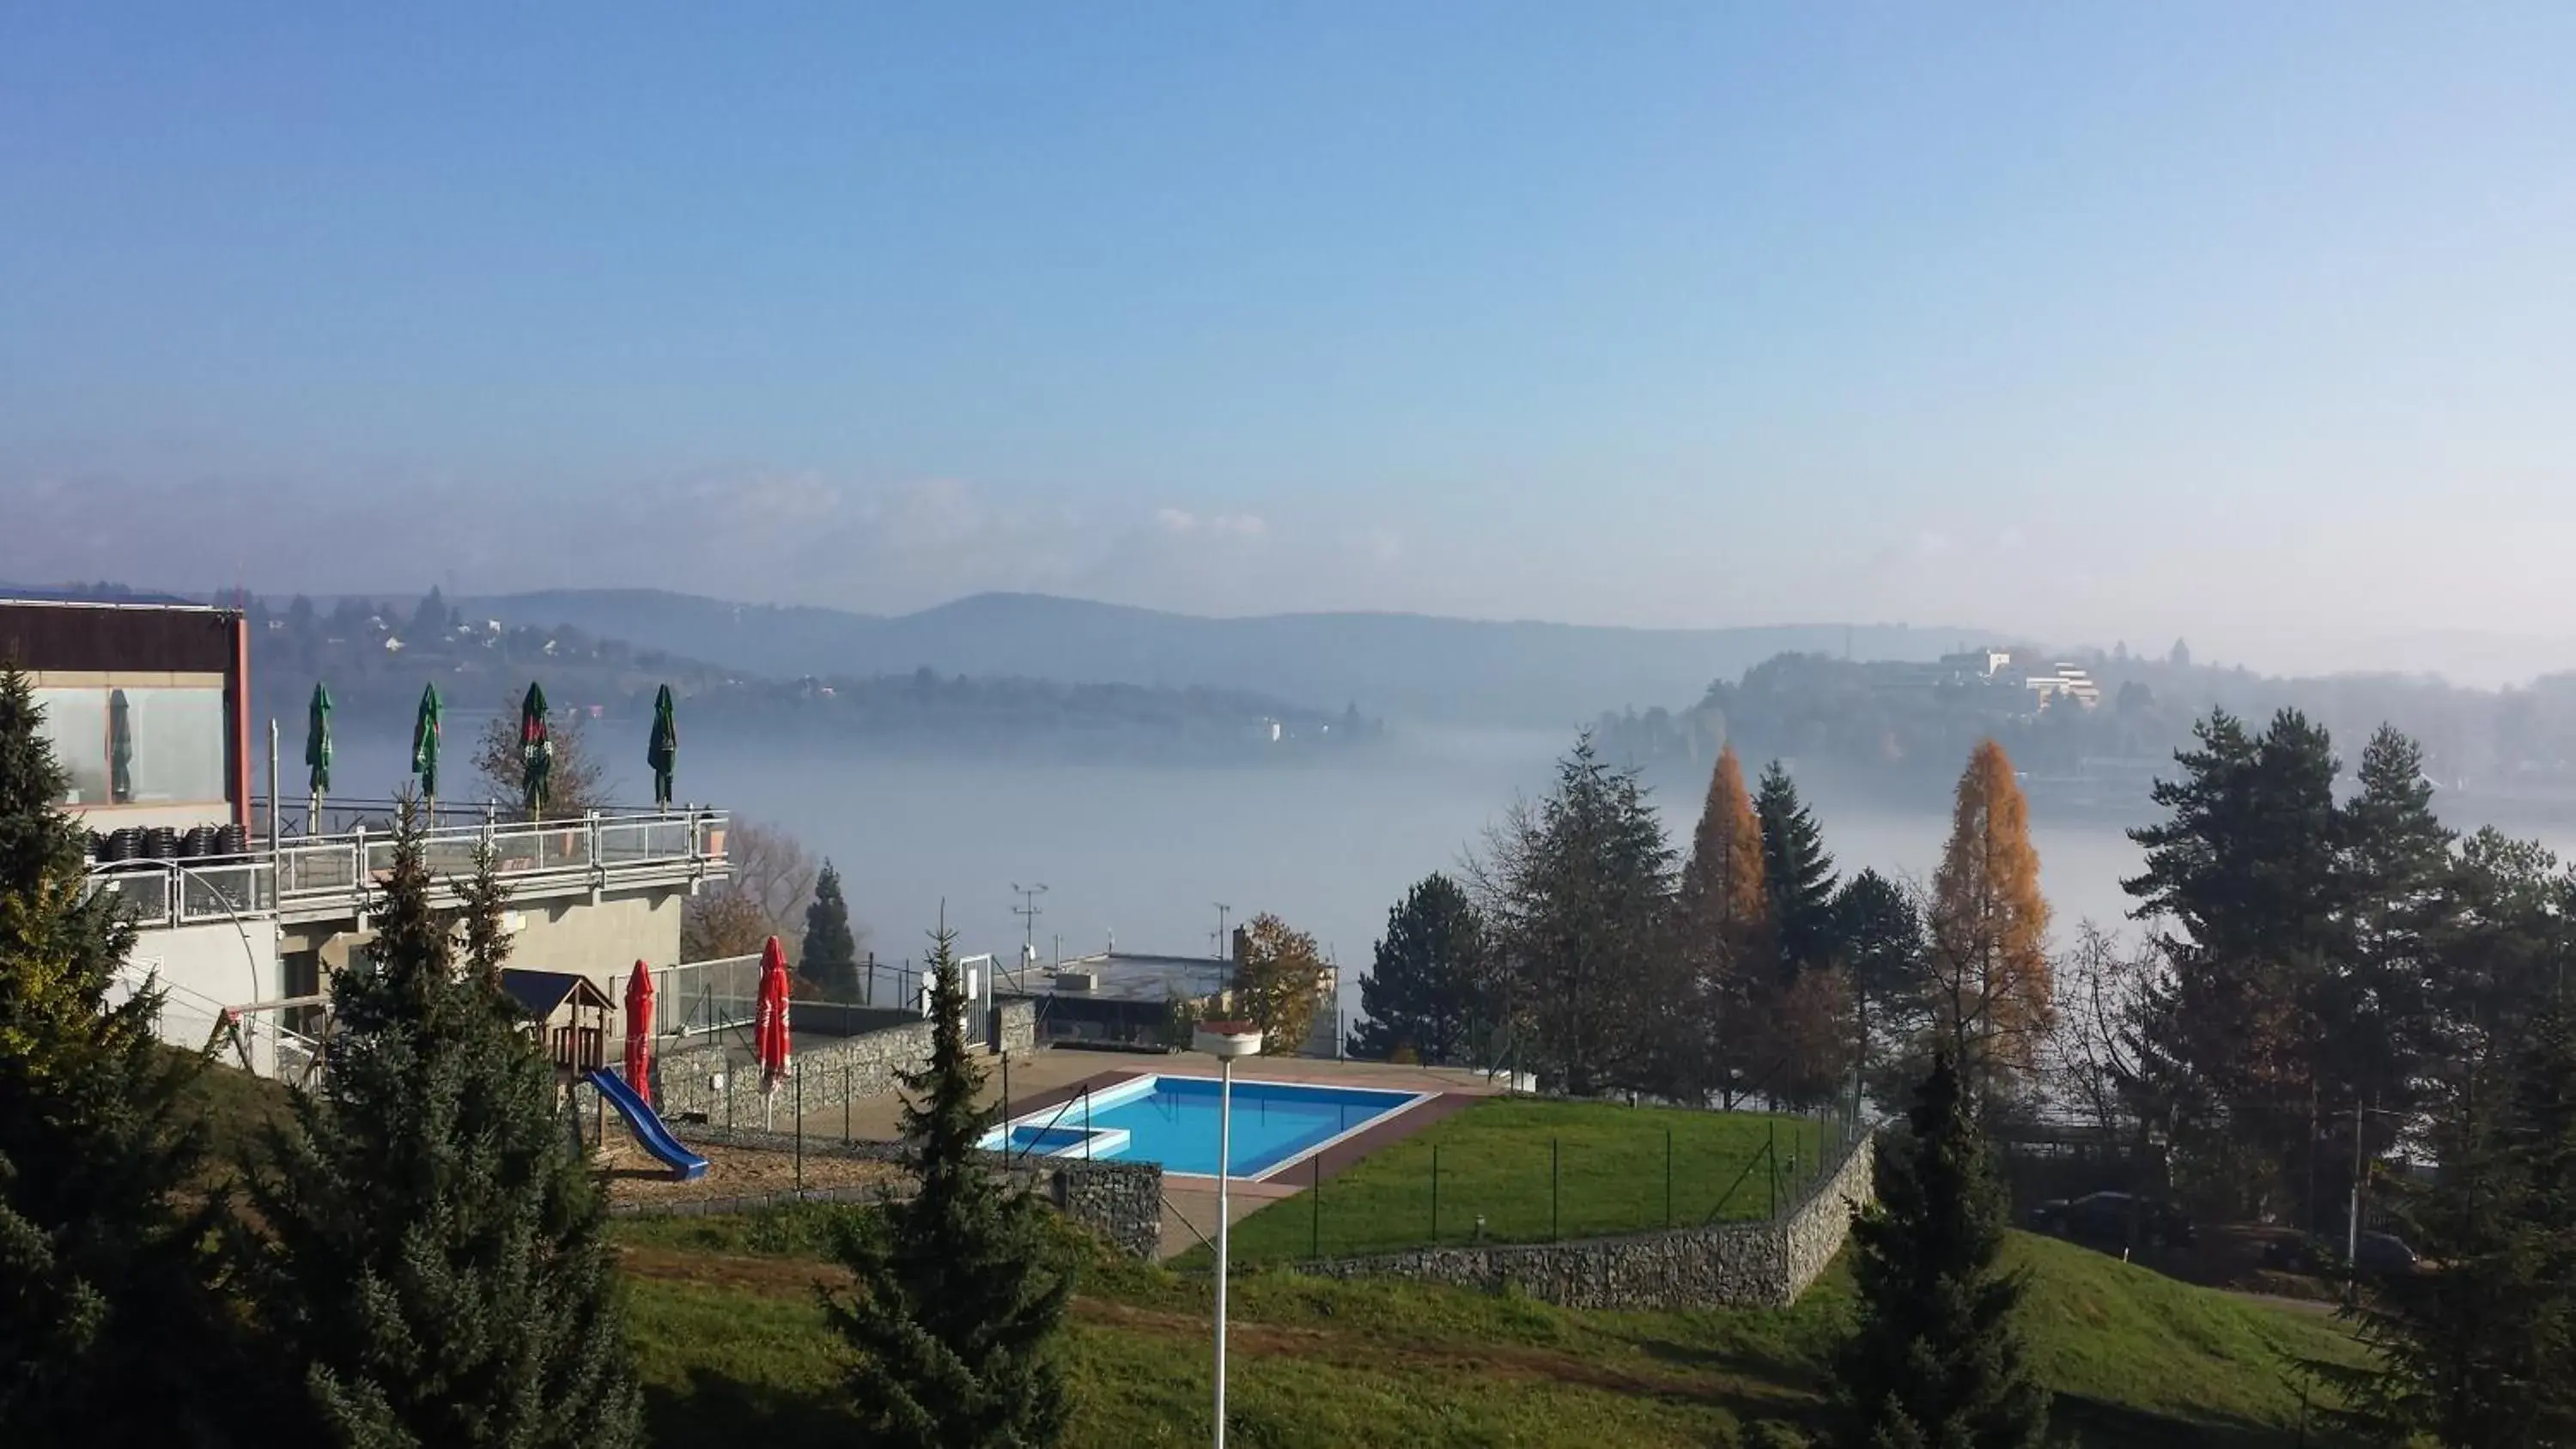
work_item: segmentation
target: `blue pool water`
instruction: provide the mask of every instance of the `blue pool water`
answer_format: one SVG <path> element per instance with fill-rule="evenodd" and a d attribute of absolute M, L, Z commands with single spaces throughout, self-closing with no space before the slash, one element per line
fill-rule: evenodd
<path fill-rule="evenodd" d="M 1035 1155 L 1089 1156 L 1159 1162 L 1170 1172 L 1213 1175 L 1217 1172 L 1219 1082 L 1214 1078 L 1163 1075 L 1136 1079 L 1053 1108 L 1025 1115 L 988 1134 L 984 1145 Z M 1238 1080 L 1233 1086 L 1232 1175 L 1257 1177 L 1420 1099 L 1408 1092 Z"/>

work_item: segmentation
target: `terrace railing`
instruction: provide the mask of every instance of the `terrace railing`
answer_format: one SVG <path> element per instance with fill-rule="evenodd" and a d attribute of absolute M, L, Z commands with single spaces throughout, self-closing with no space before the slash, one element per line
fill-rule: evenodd
<path fill-rule="evenodd" d="M 726 873 L 727 817 L 718 811 L 668 812 L 595 811 L 561 820 L 511 821 L 492 819 L 440 825 L 423 832 L 423 847 L 432 876 L 445 885 L 470 877 L 478 849 L 490 845 L 500 877 L 520 898 L 554 896 L 579 891 L 722 877 Z M 265 913 L 312 919 L 372 909 L 392 865 L 395 842 L 390 829 L 362 825 L 338 834 L 257 841 L 250 855 L 228 859 L 142 860 L 99 865 L 91 873 L 93 887 L 127 896 L 142 927 L 166 927 Z"/>

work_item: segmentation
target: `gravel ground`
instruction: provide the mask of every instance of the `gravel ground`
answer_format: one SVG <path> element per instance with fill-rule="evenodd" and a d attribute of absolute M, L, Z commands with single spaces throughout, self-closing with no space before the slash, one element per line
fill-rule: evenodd
<path fill-rule="evenodd" d="M 631 1141 L 619 1136 L 596 1159 L 605 1169 L 612 1202 L 670 1202 L 790 1191 L 800 1186 L 794 1153 L 710 1144 L 690 1144 L 711 1163 L 707 1174 L 693 1182 L 673 1181 L 668 1170 Z M 901 1179 L 899 1170 L 887 1164 L 808 1154 L 803 1160 L 801 1186 L 810 1189 L 890 1184 Z"/>

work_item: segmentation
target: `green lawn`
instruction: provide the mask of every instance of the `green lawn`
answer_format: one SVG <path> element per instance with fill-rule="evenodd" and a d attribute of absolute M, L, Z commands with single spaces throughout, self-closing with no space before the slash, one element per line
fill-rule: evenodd
<path fill-rule="evenodd" d="M 1235 1442 L 1272 1449 L 1386 1446 L 1699 1446 L 1731 1444 L 1759 1420 L 1821 1427 L 1830 1358 L 1852 1311 L 1849 1281 L 1838 1269 L 1794 1309 L 1617 1314 L 1564 1311 L 1525 1299 L 1393 1283 L 1335 1283 L 1274 1271 L 1245 1274 L 1234 1283 L 1230 1397 Z M 2300 1442 L 2299 1362 L 2351 1359 L 2354 1349 L 2332 1319 L 2194 1288 L 2059 1242 L 2016 1235 L 2010 1252 L 2032 1283 L 2024 1320 L 2039 1370 L 2058 1394 L 2059 1422 L 2092 1449 L 2181 1444 L 2286 1448 Z M 619 1226 L 639 1252 L 630 1313 L 656 1443 L 670 1447 L 756 1441 L 782 1449 L 851 1442 L 852 1424 L 836 1401 L 841 1362 L 814 1300 L 812 1250 L 825 1209 L 793 1215 Z M 1208 1436 L 1210 1287 L 1202 1277 L 1098 1260 L 1087 1270 L 1065 1353 L 1079 1403 L 1072 1443 L 1084 1449 L 1204 1443 Z M 2311 1423 L 2307 1444 L 2335 1442 Z"/>
<path fill-rule="evenodd" d="M 1778 1190 L 1784 1197 L 1812 1172 L 1820 1144 L 1832 1142 L 1835 1129 L 1803 1118 L 1495 1097 L 1375 1152 L 1351 1168 L 1247 1218 L 1235 1228 L 1231 1251 L 1239 1263 L 1271 1263 L 1471 1242 L 1480 1229 L 1486 1241 L 1533 1242 L 1695 1225 L 1712 1218 L 1761 1218 L 1773 1208 L 1774 1174 L 1765 1170 L 1765 1147 L 1776 1142 Z"/>

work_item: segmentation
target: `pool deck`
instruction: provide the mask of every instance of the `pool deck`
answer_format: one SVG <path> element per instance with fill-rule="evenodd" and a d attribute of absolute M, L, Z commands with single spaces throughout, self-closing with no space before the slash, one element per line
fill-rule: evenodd
<path fill-rule="evenodd" d="M 1476 1071 L 1298 1057 L 1260 1057 L 1237 1065 L 1238 1078 L 1436 1094 L 1432 1099 L 1369 1124 L 1264 1182 L 1235 1179 L 1228 1202 L 1233 1220 L 1333 1176 L 1372 1151 L 1466 1108 L 1477 1098 L 1497 1094 L 1501 1087 Z M 1057 1106 L 1091 1091 L 1142 1075 L 1216 1076 L 1214 1061 L 1194 1053 L 1120 1053 L 1042 1048 L 1011 1055 L 1007 1119 Z M 1212 1177 L 1178 1176 L 1166 1178 L 1161 1250 L 1166 1258 L 1198 1244 L 1215 1230 L 1216 1185 Z M 889 1094 L 856 1104 L 847 1117 L 851 1136 L 888 1141 L 899 1135 L 899 1098 Z M 835 1110 L 806 1114 L 805 1131 L 837 1138 L 844 1129 L 843 1112 Z M 988 1107 L 1002 1104 L 1003 1072 L 999 1059 L 986 1059 L 988 1079 L 978 1100 Z"/>

